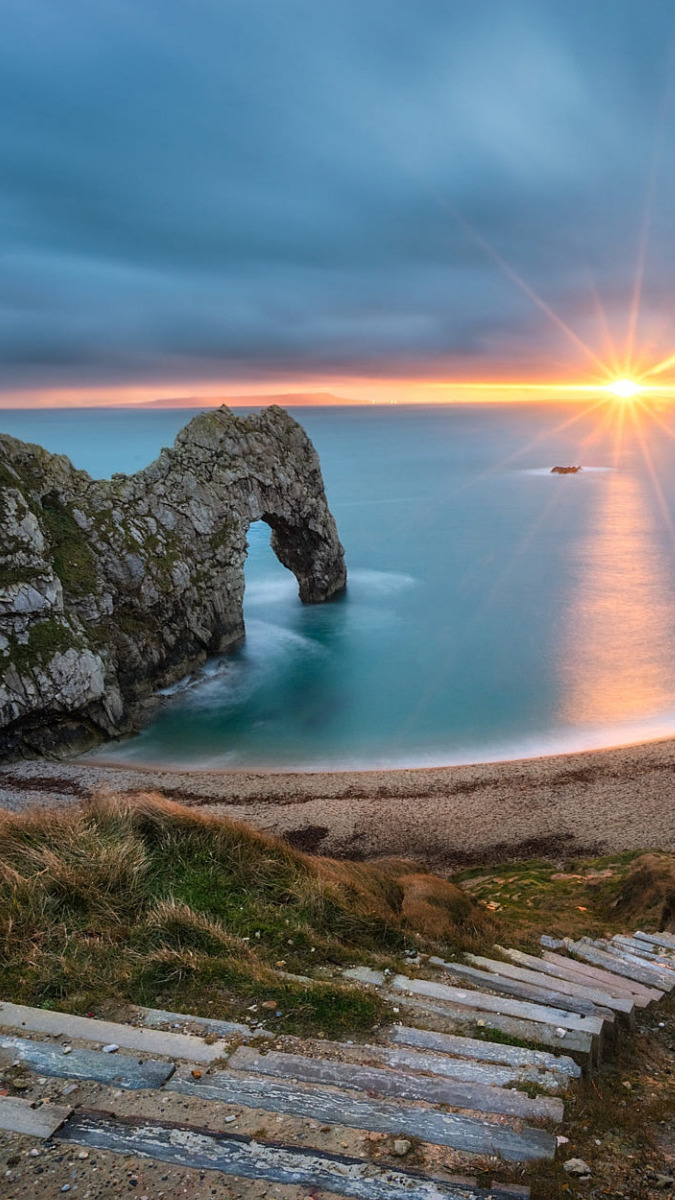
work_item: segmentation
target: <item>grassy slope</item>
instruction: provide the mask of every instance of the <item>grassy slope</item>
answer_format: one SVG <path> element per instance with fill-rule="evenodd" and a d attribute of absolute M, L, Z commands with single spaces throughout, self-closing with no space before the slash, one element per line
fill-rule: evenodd
<path fill-rule="evenodd" d="M 407 862 L 388 860 L 366 865 L 308 856 L 230 819 L 211 817 L 152 795 L 126 800 L 103 798 L 79 810 L 4 816 L 0 819 L 0 960 L 3 998 L 78 1011 L 110 1011 L 121 1002 L 147 1004 L 187 1011 L 250 1019 L 250 1006 L 257 1003 L 283 1015 L 273 1018 L 280 1032 L 356 1033 L 373 1027 L 385 1009 L 378 998 L 331 982 L 288 980 L 281 972 L 300 974 L 327 966 L 360 961 L 379 966 L 400 964 L 406 947 L 445 952 L 490 944 L 494 930 L 490 915 L 461 890 Z"/>

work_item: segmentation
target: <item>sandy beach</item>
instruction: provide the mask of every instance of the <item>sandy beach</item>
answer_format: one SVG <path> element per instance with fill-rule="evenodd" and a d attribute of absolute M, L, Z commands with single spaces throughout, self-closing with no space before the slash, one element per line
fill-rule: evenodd
<path fill-rule="evenodd" d="M 386 771 L 283 773 L 165 770 L 158 767 L 120 767 L 98 762 L 21 762 L 0 767 L 0 805 L 15 812 L 30 806 L 71 804 L 105 789 L 128 794 L 155 789 L 180 802 L 247 821 L 255 827 L 283 835 L 296 847 L 329 855 L 366 858 L 388 855 L 411 857 L 444 872 L 464 864 L 538 855 L 563 859 L 584 853 L 599 854 L 638 848 L 656 848 L 675 851 L 675 740 L 669 739 L 635 746 L 490 764 Z"/>

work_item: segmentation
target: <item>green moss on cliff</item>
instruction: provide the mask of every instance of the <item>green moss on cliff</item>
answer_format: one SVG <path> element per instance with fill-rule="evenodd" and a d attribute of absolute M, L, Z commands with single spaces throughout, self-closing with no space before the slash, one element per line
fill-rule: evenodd
<path fill-rule="evenodd" d="M 16 584 L 31 583 L 35 574 L 29 567 L 0 567 L 0 589 L 8 587 Z"/>
<path fill-rule="evenodd" d="M 94 560 L 85 536 L 76 521 L 71 511 L 57 499 L 52 497 L 45 497 L 43 503 L 42 522 L 52 547 L 54 568 L 59 577 L 66 592 L 76 596 L 88 595 L 95 590 L 97 579 Z"/>
<path fill-rule="evenodd" d="M 232 542 L 238 527 L 237 522 L 233 520 L 223 520 L 218 527 L 210 536 L 210 546 L 213 551 L 217 551 Z"/>
<path fill-rule="evenodd" d="M 5 463 L 0 462 L 0 487 L 17 488 L 20 484 L 20 480 L 16 473 L 9 468 Z"/>
<path fill-rule="evenodd" d="M 71 628 L 57 618 L 50 618 L 30 625 L 27 644 L 21 644 L 14 640 L 11 650 L 11 659 L 19 671 L 30 670 L 48 662 L 57 653 L 62 653 L 79 644 Z"/>

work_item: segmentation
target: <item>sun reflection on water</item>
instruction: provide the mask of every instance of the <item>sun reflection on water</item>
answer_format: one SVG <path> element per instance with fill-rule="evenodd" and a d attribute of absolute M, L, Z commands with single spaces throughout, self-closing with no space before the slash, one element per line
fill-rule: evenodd
<path fill-rule="evenodd" d="M 675 632 L 670 581 L 665 572 L 654 511 L 643 491 L 644 483 L 635 475 L 619 471 L 608 474 L 593 495 L 601 500 L 591 519 L 588 537 L 580 547 L 578 557 L 579 580 L 562 627 L 558 670 L 561 686 L 561 717 L 572 723 L 621 723 L 667 712 L 674 704 L 672 664 L 675 660 Z"/>

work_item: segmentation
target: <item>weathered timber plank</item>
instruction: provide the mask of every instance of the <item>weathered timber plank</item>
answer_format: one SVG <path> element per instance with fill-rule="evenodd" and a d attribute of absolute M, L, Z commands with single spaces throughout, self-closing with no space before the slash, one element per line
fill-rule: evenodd
<path fill-rule="evenodd" d="M 253 1072 L 276 1078 L 293 1079 L 366 1092 L 406 1100 L 417 1100 L 432 1104 L 487 1113 L 498 1113 L 530 1119 L 562 1120 L 564 1109 L 561 1099 L 546 1097 L 531 1097 L 517 1090 L 461 1081 L 417 1076 L 388 1068 L 366 1067 L 335 1061 L 274 1052 L 262 1054 L 251 1048 L 242 1046 L 235 1051 L 228 1063 L 228 1068 L 243 1072 Z"/>
<path fill-rule="evenodd" d="M 139 1011 L 142 1017 L 144 1025 L 151 1028 L 159 1028 L 166 1024 L 197 1027 L 204 1030 L 204 1034 L 214 1034 L 219 1037 L 226 1038 L 234 1038 L 245 1041 L 254 1038 L 272 1038 L 274 1035 L 266 1030 L 259 1028 L 253 1029 L 247 1025 L 218 1019 L 149 1008 L 141 1007 Z"/>
<path fill-rule="evenodd" d="M 48 1010 L 2 1002 L 0 1006 L 0 1026 L 25 1031 L 38 1032 L 101 1044 L 115 1043 L 121 1047 L 145 1053 L 177 1058 L 183 1058 L 194 1062 L 209 1063 L 228 1054 L 229 1048 L 224 1040 L 208 1044 L 198 1037 L 143 1028 Z"/>
<path fill-rule="evenodd" d="M 574 978 L 584 977 L 589 978 L 617 994 L 628 994 L 636 997 L 636 1003 L 644 1005 L 662 999 L 663 991 L 641 984 L 634 980 L 621 976 L 605 967 L 601 968 L 585 962 L 544 951 L 542 958 L 551 965 L 570 972 Z"/>
<path fill-rule="evenodd" d="M 670 953 L 655 945 L 646 943 L 640 939 L 619 935 L 615 935 L 611 940 L 611 944 L 616 945 L 641 959 L 645 959 L 668 971 L 675 971 L 675 949 L 671 949 Z"/>
<path fill-rule="evenodd" d="M 602 1009 L 587 998 L 570 995 L 565 995 L 547 986 L 543 974 L 540 984 L 535 985 L 488 970 L 480 970 L 475 967 L 449 962 L 437 957 L 432 957 L 428 960 L 430 965 L 441 967 L 449 975 L 468 982 L 477 987 L 539 1004 L 585 1015 L 598 1016 L 610 1023 L 614 1021 L 614 1013 L 606 1008 Z"/>
<path fill-rule="evenodd" d="M 145 1059 L 140 1061 L 125 1054 L 105 1054 L 101 1052 L 74 1048 L 65 1056 L 62 1046 L 49 1042 L 38 1042 L 0 1034 L 0 1050 L 10 1053 L 14 1059 L 27 1065 L 38 1074 L 67 1079 L 90 1080 L 132 1090 L 159 1088 L 174 1071 L 173 1063 L 159 1060 Z"/>
<path fill-rule="evenodd" d="M 566 1030 L 561 1027 L 534 1022 L 499 1014 L 478 1011 L 444 1001 L 410 997 L 400 993 L 391 993 L 389 997 L 395 1005 L 409 1010 L 417 1023 L 434 1020 L 435 1025 L 441 1023 L 443 1032 L 473 1033 L 477 1028 L 484 1032 L 513 1037 L 538 1047 L 548 1046 L 574 1056 L 586 1067 L 598 1060 L 598 1039 L 589 1034 Z"/>
<path fill-rule="evenodd" d="M 304 1041 L 301 1046 L 303 1052 L 368 1066 L 386 1067 L 455 1079 L 471 1083 L 479 1083 L 499 1087 L 522 1083 L 532 1083 L 547 1091 L 555 1091 L 569 1084 L 569 1075 L 559 1071 L 530 1065 L 514 1065 L 485 1061 L 475 1061 L 470 1057 L 454 1057 L 446 1053 L 425 1052 L 400 1045 L 363 1044 L 351 1045 L 344 1043 L 320 1041 Z M 290 1040 L 284 1044 L 290 1053 L 294 1049 Z"/>
<path fill-rule="evenodd" d="M 619 975 L 656 988 L 662 992 L 670 990 L 661 984 L 661 977 L 647 967 L 640 966 L 627 960 L 617 952 L 612 953 L 582 941 L 578 941 L 573 944 L 571 951 L 579 958 L 591 964 L 610 970 Z"/>
<path fill-rule="evenodd" d="M 613 998 L 622 999 L 639 1006 L 649 1003 L 649 990 L 633 982 L 595 969 L 570 958 L 547 953 L 541 958 L 511 948 L 497 947 L 501 952 L 507 955 L 511 961 L 535 972 L 550 974 L 554 981 L 565 980 L 576 986 L 600 990 Z M 600 982 L 600 976 L 604 976 L 604 981 Z M 548 962 L 549 958 L 557 960 Z"/>
<path fill-rule="evenodd" d="M 342 974 L 345 978 L 355 980 L 356 982 L 379 987 L 385 983 L 386 979 L 384 972 L 374 970 L 365 966 L 358 966 L 343 970 Z"/>
<path fill-rule="evenodd" d="M 590 944 L 610 955 L 619 957 L 621 961 L 626 961 L 640 968 L 649 970 L 658 987 L 668 992 L 672 991 L 675 986 L 675 970 L 665 962 L 653 962 L 632 950 L 603 939 L 593 939 L 586 942 L 583 938 L 584 944 Z"/>
<path fill-rule="evenodd" d="M 197 1083 L 180 1068 L 164 1089 L 211 1100 L 274 1112 L 309 1117 L 331 1125 L 346 1125 L 360 1129 L 418 1137 L 423 1141 L 476 1154 L 497 1154 L 513 1162 L 553 1157 L 556 1139 L 542 1130 L 526 1127 L 519 1131 L 505 1124 L 452 1113 L 445 1113 L 413 1103 L 401 1103 L 391 1100 L 362 1099 L 350 1091 L 297 1082 L 288 1085 L 269 1078 L 239 1077 L 229 1070 L 214 1072 Z"/>
<path fill-rule="evenodd" d="M 634 938 L 668 949 L 675 953 L 675 935 L 666 932 L 662 932 L 651 934 L 646 934 L 641 931 L 637 931 L 634 935 Z"/>
<path fill-rule="evenodd" d="M 615 997 L 606 992 L 561 978 L 554 981 L 551 975 L 551 985 L 561 996 L 568 997 L 578 996 L 595 1002 L 598 1007 L 609 1008 L 628 1017 L 633 1011 L 634 1007 L 633 1001 L 627 997 Z M 507 977 L 532 982 L 546 977 L 546 972 L 538 972 L 511 962 L 499 962 L 474 955 L 465 956 L 477 964 L 493 970 L 497 974 L 503 974 Z M 503 948 L 502 953 L 510 957 L 514 952 Z"/>
<path fill-rule="evenodd" d="M 0 1129 L 6 1131 L 45 1139 L 51 1137 L 72 1112 L 72 1108 L 45 1103 L 34 1108 L 31 1101 L 18 1098 L 0 1097 Z"/>
<path fill-rule="evenodd" d="M 77 1112 L 56 1135 L 59 1141 L 170 1163 L 192 1169 L 217 1171 L 221 1174 L 281 1184 L 299 1185 L 308 1191 L 320 1190 L 359 1200 L 489 1200 L 509 1200 L 508 1193 L 492 1188 L 489 1193 L 474 1187 L 428 1178 L 411 1171 L 379 1167 L 369 1161 L 229 1134 L 212 1132 L 176 1123 L 162 1123 L 148 1119 L 115 1118 L 103 1113 Z"/>
<path fill-rule="evenodd" d="M 581 1074 L 580 1066 L 570 1057 L 519 1046 L 515 1046 L 406 1026 L 391 1026 L 384 1032 L 390 1040 L 398 1044 L 432 1050 L 444 1055 L 463 1055 L 479 1061 L 510 1064 L 514 1068 L 528 1067 L 539 1070 L 560 1072 L 571 1078 L 579 1078 Z"/>
<path fill-rule="evenodd" d="M 596 1016 L 575 1014 L 566 1010 L 488 994 L 477 990 L 465 990 L 423 979 L 413 979 L 399 975 L 393 977 L 389 985 L 396 990 L 452 1002 L 483 1011 L 518 1017 L 534 1022 L 553 1024 L 566 1029 L 590 1033 L 595 1036 L 601 1036 L 605 1019 Z"/>

